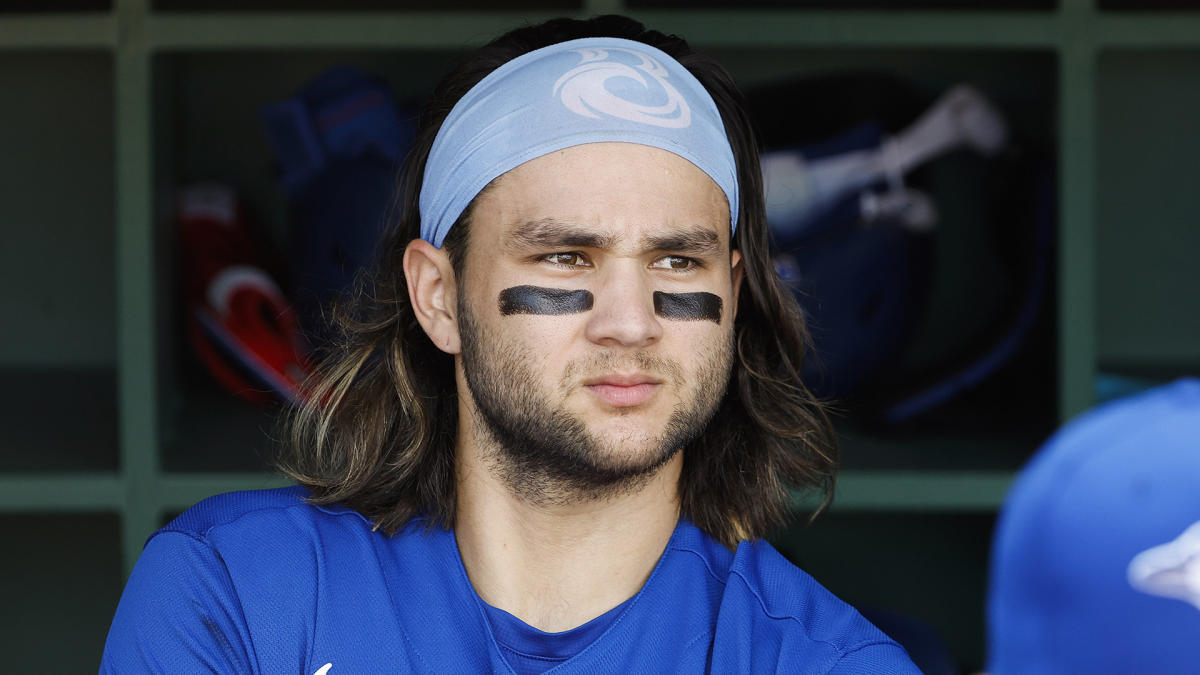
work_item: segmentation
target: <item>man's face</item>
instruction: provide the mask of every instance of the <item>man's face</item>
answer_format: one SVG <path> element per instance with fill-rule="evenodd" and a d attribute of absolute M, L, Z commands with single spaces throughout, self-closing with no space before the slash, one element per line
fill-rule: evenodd
<path fill-rule="evenodd" d="M 728 206 L 722 191 L 707 175 L 686 160 L 660 149 L 625 143 L 602 143 L 577 146 L 532 160 L 502 176 L 477 198 L 471 221 L 464 277 L 459 286 L 459 328 L 463 344 L 462 370 L 478 415 L 476 427 L 495 443 L 492 465 L 513 488 L 531 498 L 563 500 L 612 492 L 651 475 L 705 427 L 724 394 L 730 371 L 738 254 L 730 254 Z"/>

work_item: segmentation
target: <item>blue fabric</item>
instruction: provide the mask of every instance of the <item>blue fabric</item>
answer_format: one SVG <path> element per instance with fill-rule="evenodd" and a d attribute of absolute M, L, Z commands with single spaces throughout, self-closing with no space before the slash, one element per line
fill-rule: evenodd
<path fill-rule="evenodd" d="M 452 532 L 414 521 L 392 538 L 372 529 L 370 522 L 349 509 L 308 506 L 303 489 L 289 489 L 223 494 L 196 505 L 150 539 L 126 587 L 109 634 L 101 667 L 102 673 L 300 673 L 304 675 L 389 672 L 444 673 L 515 672 L 480 599 L 468 582 Z M 735 552 L 728 551 L 688 522 L 682 520 L 646 583 L 591 641 L 553 669 L 554 673 L 667 672 L 918 673 L 902 648 L 763 542 L 742 543 Z"/>
<path fill-rule="evenodd" d="M 1018 476 L 1002 510 L 994 542 L 988 605 L 989 640 L 988 671 L 993 675 L 1071 673 L 1107 674 L 1148 673 L 1159 675 L 1200 673 L 1200 608 L 1180 598 L 1154 595 L 1135 588 L 1130 579 L 1131 561 L 1143 552 L 1170 543 L 1200 521 L 1200 380 L 1186 379 L 1102 406 L 1074 420 L 1045 445 Z"/>
<path fill-rule="evenodd" d="M 617 38 L 581 38 L 535 50 L 510 61 L 490 73 L 457 102 L 437 133 L 426 165 L 420 198 L 421 237 L 440 248 L 448 231 L 474 197 L 495 178 L 528 161 L 564 148 L 595 142 L 628 142 L 664 149 L 686 159 L 708 174 L 726 195 L 730 211 L 731 231 L 737 229 L 738 183 L 733 154 L 718 109 L 702 83 L 669 55 L 644 43 Z"/>
<path fill-rule="evenodd" d="M 508 612 L 485 604 L 484 609 L 497 643 L 505 653 L 509 664 L 518 675 L 535 675 L 546 671 L 576 655 L 608 629 L 630 602 L 631 598 L 598 617 L 574 629 L 556 633 L 548 633 L 528 625 Z"/>

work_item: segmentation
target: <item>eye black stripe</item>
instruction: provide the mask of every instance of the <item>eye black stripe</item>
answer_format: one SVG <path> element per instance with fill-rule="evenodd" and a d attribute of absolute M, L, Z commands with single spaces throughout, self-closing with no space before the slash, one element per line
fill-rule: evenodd
<path fill-rule="evenodd" d="M 723 302 L 719 295 L 704 292 L 684 293 L 668 293 L 655 291 L 653 295 L 655 313 L 663 318 L 679 320 L 709 320 L 720 324 L 722 314 Z"/>
<path fill-rule="evenodd" d="M 547 288 L 532 286 L 516 286 L 501 291 L 499 295 L 499 308 L 502 315 L 522 314 L 555 315 L 578 313 L 592 309 L 594 299 L 592 294 L 585 290 L 570 290 Z"/>

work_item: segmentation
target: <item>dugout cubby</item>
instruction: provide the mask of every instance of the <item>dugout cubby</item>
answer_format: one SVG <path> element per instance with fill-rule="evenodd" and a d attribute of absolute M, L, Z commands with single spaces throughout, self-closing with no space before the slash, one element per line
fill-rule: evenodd
<path fill-rule="evenodd" d="M 910 308 L 919 318 L 891 373 L 867 392 L 897 402 L 949 379 L 994 351 L 1016 322 L 1037 250 L 1030 238 L 1038 218 L 1048 240 L 1040 261 L 1046 274 L 1053 279 L 1058 267 L 1052 253 L 1057 235 L 1057 215 L 1047 192 L 1056 177 L 1057 56 L 1050 50 L 740 47 L 711 49 L 746 91 L 762 93 L 775 84 L 841 73 L 891 77 L 924 107 L 955 85 L 967 83 L 982 92 L 1002 114 L 1011 131 L 1009 148 L 993 159 L 961 149 L 936 158 L 908 176 L 908 183 L 930 195 L 939 213 L 929 257 L 929 278 L 924 309 Z M 859 471 L 888 470 L 1002 472 L 1017 469 L 1056 425 L 1057 374 L 1053 320 L 1056 304 L 1053 282 L 1048 282 L 1030 315 L 1031 325 L 1018 347 L 992 374 L 941 405 L 902 424 L 880 424 L 872 409 L 885 406 L 865 400 L 832 401 L 843 450 L 844 469 Z"/>
<path fill-rule="evenodd" d="M 116 417 L 117 347 L 112 111 L 112 61 L 104 51 L 0 53 L 0 82 L 4 82 L 4 105 L 0 115 L 0 275 L 0 414 L 0 472 L 44 473 L 117 470 L 118 442 Z"/>
<path fill-rule="evenodd" d="M 988 562 L 995 517 L 987 513 L 907 513 L 892 511 L 857 511 L 849 513 L 828 513 L 810 525 L 798 524 L 771 540 L 778 550 L 835 594 L 884 626 L 911 631 L 914 625 L 929 631 L 929 643 L 951 654 L 964 673 L 980 672 L 985 665 L 984 618 Z"/>
<path fill-rule="evenodd" d="M 4 605 L 3 626 L 5 659 L 20 671 L 50 673 L 75 673 L 96 671 L 109 625 L 123 585 L 123 572 L 120 539 L 120 519 L 117 513 L 87 513 L 51 512 L 32 514 L 0 513 L 0 540 L 10 542 L 0 560 L 0 576 L 5 580 L 0 589 L 0 601 Z"/>
<path fill-rule="evenodd" d="M 164 53 L 154 60 L 155 96 L 156 225 L 157 277 L 161 279 L 157 300 L 163 319 L 160 323 L 161 460 L 164 470 L 183 472 L 269 472 L 275 446 L 273 438 L 279 406 L 254 406 L 223 389 L 201 364 L 185 336 L 186 309 L 180 288 L 180 248 L 174 206 L 178 188 L 200 181 L 217 181 L 231 186 L 242 199 L 278 282 L 285 289 L 289 286 L 286 259 L 289 242 L 288 196 L 278 179 L 277 163 L 266 137 L 260 115 L 263 108 L 294 96 L 310 79 L 336 66 L 351 65 L 384 79 L 400 101 L 418 102 L 453 62 L 455 52 L 426 50 L 258 50 L 250 51 Z"/>
<path fill-rule="evenodd" d="M 1200 51 L 1129 50 L 1104 52 L 1099 59 L 1097 174 L 1098 192 L 1096 271 L 1097 313 L 1096 317 L 1097 361 L 1100 373 L 1157 381 L 1185 374 L 1200 376 L 1200 268 L 1195 255 L 1200 249 L 1200 192 L 1195 189 L 1200 140 L 1189 128 L 1200 115 L 1200 90 L 1190 84 L 1200 76 Z"/>

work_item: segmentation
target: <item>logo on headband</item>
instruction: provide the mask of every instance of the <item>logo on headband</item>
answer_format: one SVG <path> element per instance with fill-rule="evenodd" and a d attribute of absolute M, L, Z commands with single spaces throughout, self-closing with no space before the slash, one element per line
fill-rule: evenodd
<path fill-rule="evenodd" d="M 596 119 L 606 116 L 665 128 L 686 128 L 691 122 L 690 108 L 682 94 L 667 81 L 669 73 L 658 61 L 638 51 L 615 48 L 599 49 L 591 48 L 572 50 L 582 56 L 580 64 L 561 76 L 555 83 L 553 90 L 567 109 L 579 115 Z M 631 57 L 632 64 L 614 60 L 610 52 Z"/>

